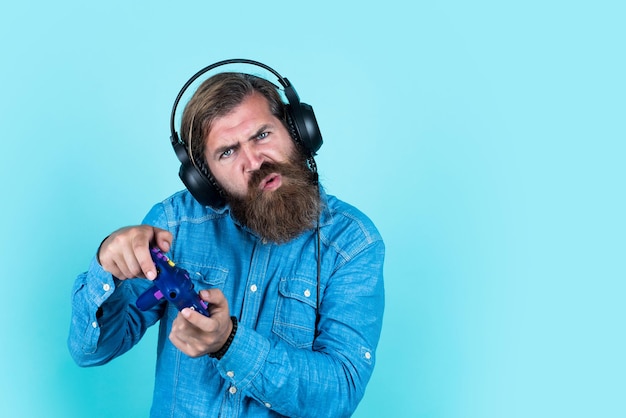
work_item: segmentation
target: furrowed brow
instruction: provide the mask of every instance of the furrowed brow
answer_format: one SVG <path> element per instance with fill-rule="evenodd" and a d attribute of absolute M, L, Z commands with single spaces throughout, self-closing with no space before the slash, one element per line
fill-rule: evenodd
<path fill-rule="evenodd" d="M 230 144 L 224 145 L 219 147 L 214 151 L 213 156 L 215 159 L 219 159 L 220 156 L 225 152 L 232 149 L 236 150 L 240 147 L 240 143 L 232 143 L 234 144 Z"/>
<path fill-rule="evenodd" d="M 270 124 L 264 124 L 251 136 L 250 136 L 249 140 L 253 140 L 263 133 L 274 128 L 274 125 Z"/>

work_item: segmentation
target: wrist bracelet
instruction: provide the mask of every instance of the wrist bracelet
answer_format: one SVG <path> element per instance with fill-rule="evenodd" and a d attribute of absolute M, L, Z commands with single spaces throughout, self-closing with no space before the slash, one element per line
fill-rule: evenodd
<path fill-rule="evenodd" d="M 238 326 L 238 322 L 236 316 L 231 316 L 232 325 L 232 329 L 230 334 L 223 346 L 215 353 L 209 353 L 209 357 L 219 360 L 225 355 L 229 348 L 235 336 Z"/>

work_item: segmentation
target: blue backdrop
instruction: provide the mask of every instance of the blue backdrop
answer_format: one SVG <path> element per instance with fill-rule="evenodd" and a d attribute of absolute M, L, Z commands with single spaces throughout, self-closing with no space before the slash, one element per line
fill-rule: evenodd
<path fill-rule="evenodd" d="M 168 142 L 168 117 L 174 97 L 185 80 L 203 66 L 225 58 L 248 57 L 269 64 L 291 79 L 304 101 L 313 104 L 326 141 L 317 160 L 326 189 L 362 209 L 377 223 L 387 243 L 386 281 L 387 305 L 376 371 L 355 417 L 497 418 L 502 417 L 626 417 L 624 316 L 626 235 L 624 181 L 626 94 L 624 8 L 619 1 L 386 1 L 244 2 L 164 1 L 23 1 L 0 5 L 0 115 L 3 237 L 0 366 L 0 415 L 8 417 L 146 417 L 151 398 L 156 329 L 131 352 L 102 368 L 80 369 L 71 362 L 65 343 L 69 324 L 71 287 L 75 276 L 86 268 L 101 239 L 115 228 L 139 222 L 152 204 L 183 187 L 177 176 L 178 164 Z"/>

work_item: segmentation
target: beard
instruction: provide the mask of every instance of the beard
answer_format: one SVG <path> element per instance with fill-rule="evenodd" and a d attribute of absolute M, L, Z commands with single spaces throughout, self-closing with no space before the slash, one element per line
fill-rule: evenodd
<path fill-rule="evenodd" d="M 317 180 L 317 173 L 312 172 L 307 166 L 305 161 L 298 159 L 285 163 L 265 163 L 256 171 L 252 175 L 249 181 L 247 194 L 241 198 L 228 193 L 227 200 L 230 205 L 232 216 L 245 226 L 259 235 L 262 239 L 276 243 L 285 243 L 297 237 L 305 231 L 314 227 L 318 219 L 321 209 L 319 190 Z M 282 182 L 280 188 L 270 191 L 264 191 L 260 186 L 261 182 L 271 173 L 277 173 L 281 175 Z"/>

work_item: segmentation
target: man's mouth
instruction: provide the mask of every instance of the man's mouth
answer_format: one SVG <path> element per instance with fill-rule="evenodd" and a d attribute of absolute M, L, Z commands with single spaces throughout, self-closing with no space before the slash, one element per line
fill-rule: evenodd
<path fill-rule="evenodd" d="M 282 184 L 282 176 L 277 173 L 271 173 L 264 178 L 259 184 L 259 189 L 263 191 L 273 191 L 279 188 Z"/>

